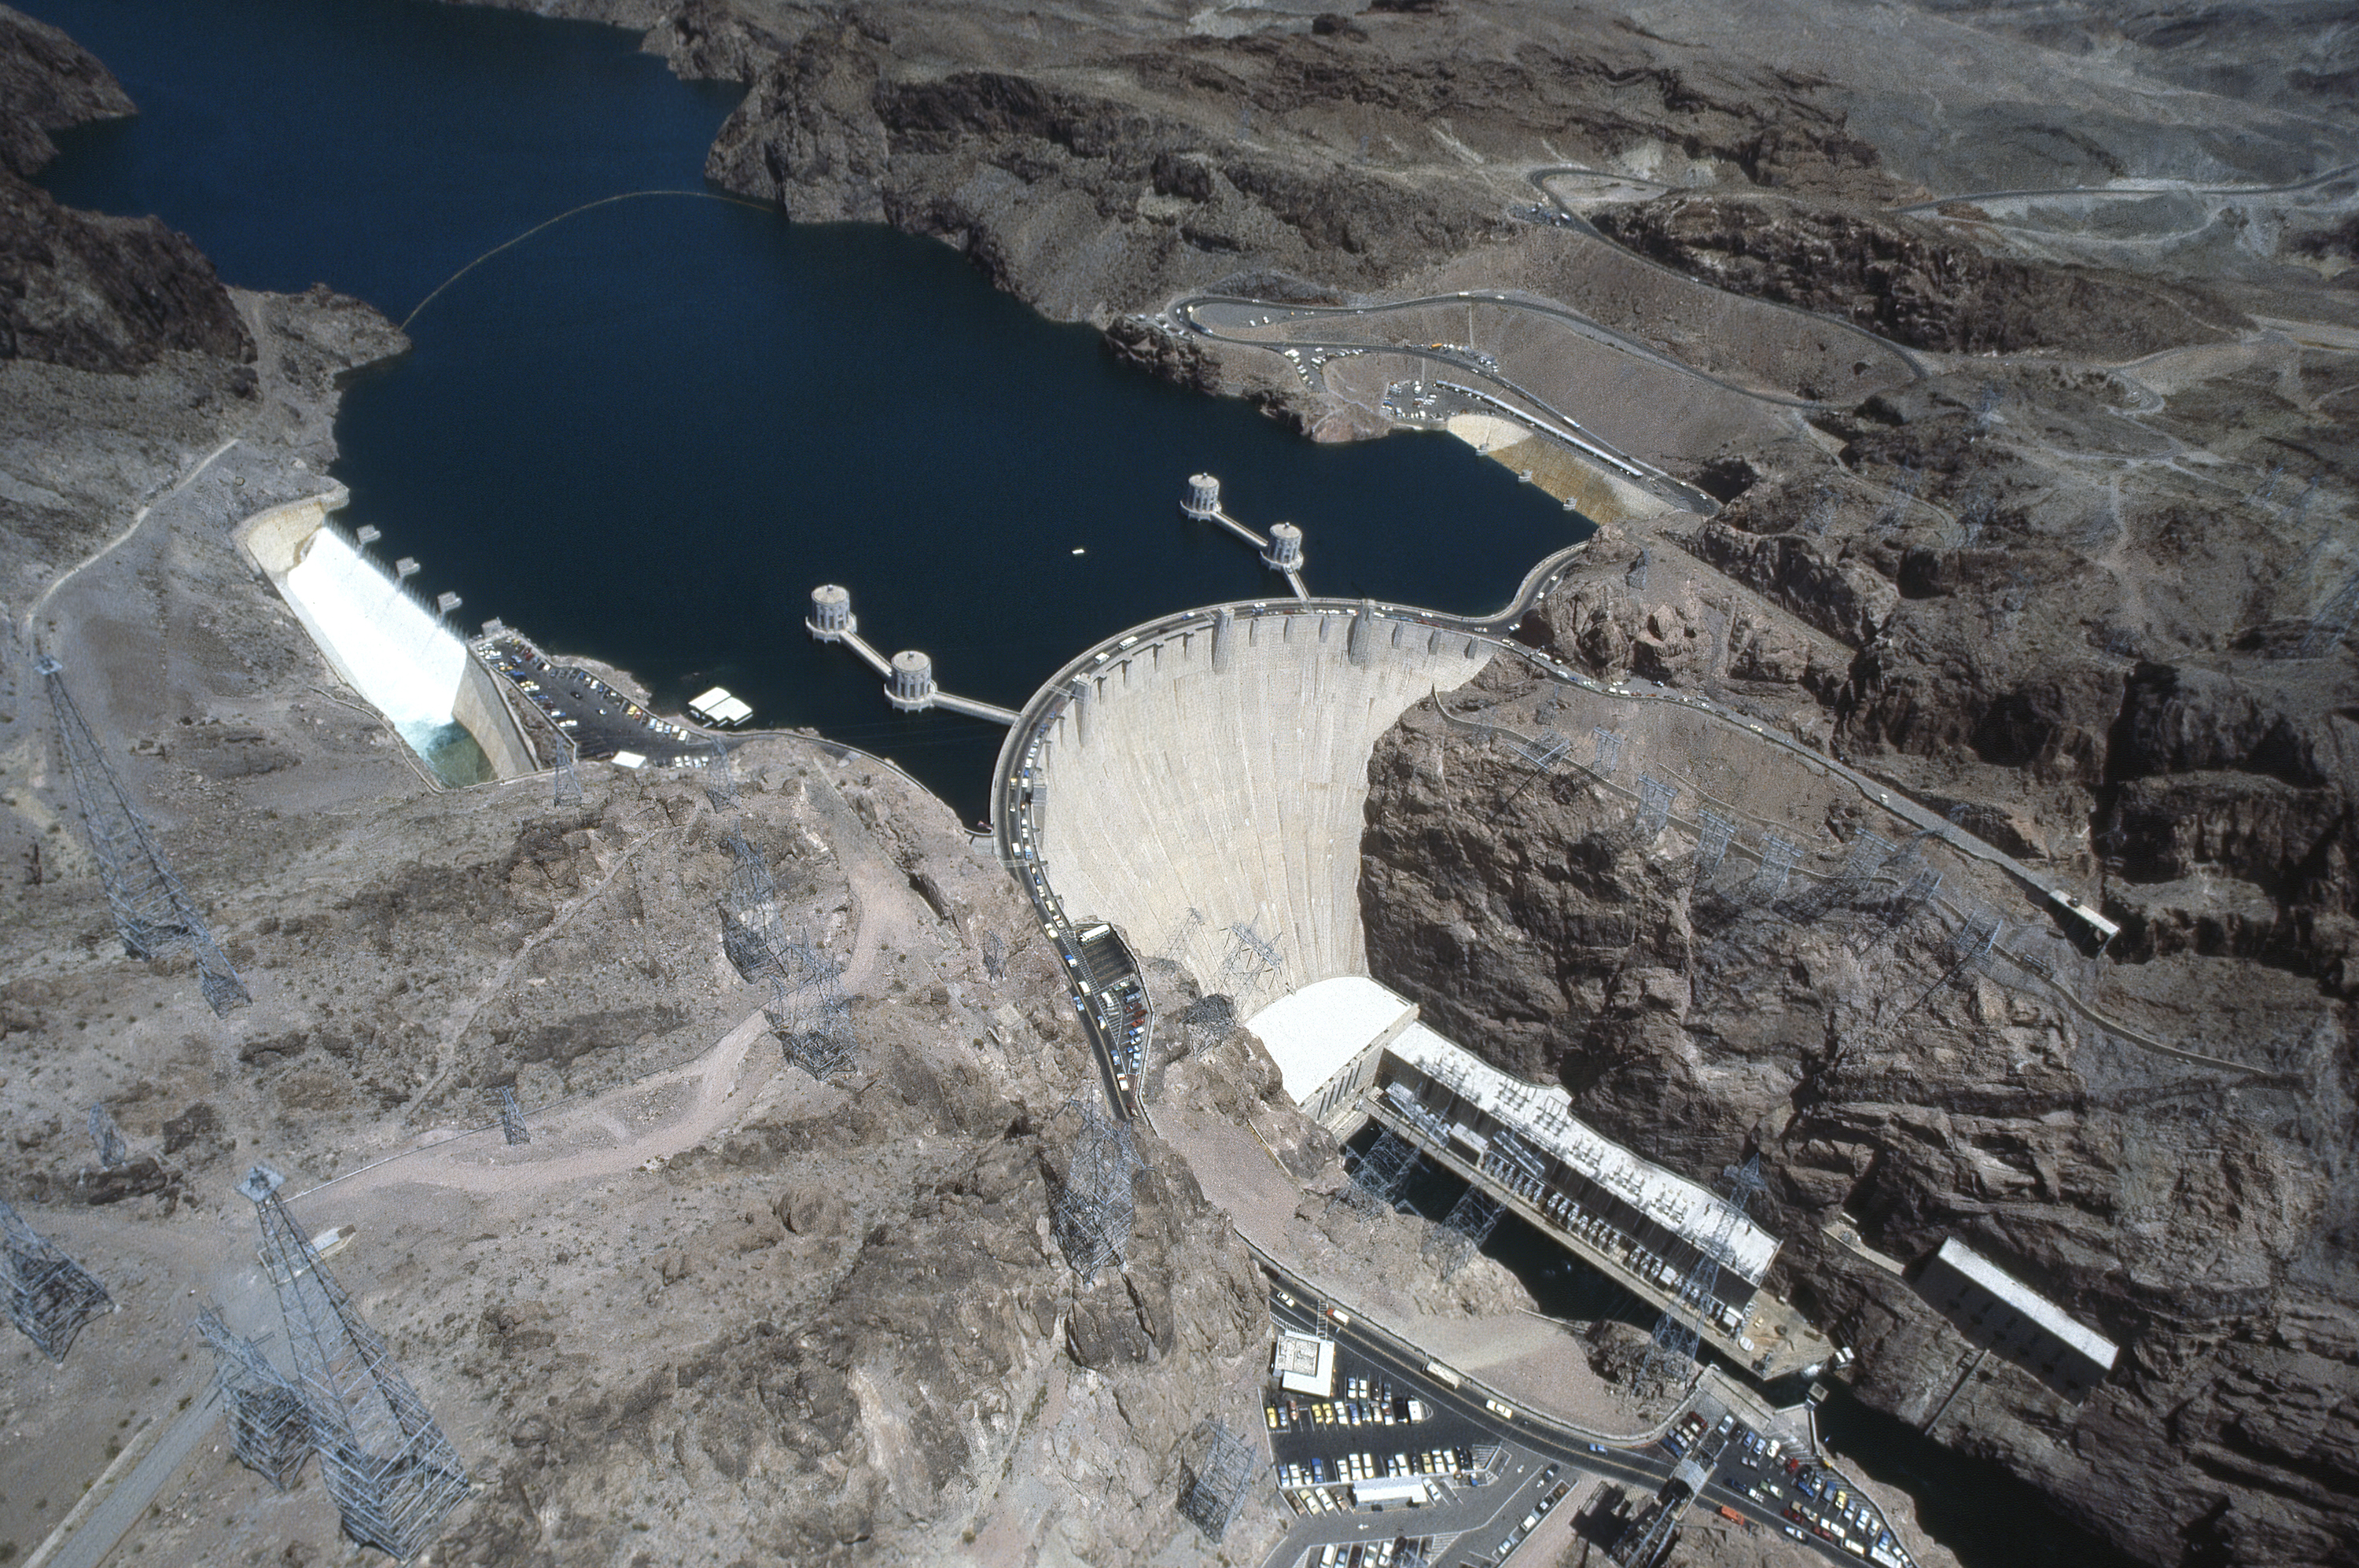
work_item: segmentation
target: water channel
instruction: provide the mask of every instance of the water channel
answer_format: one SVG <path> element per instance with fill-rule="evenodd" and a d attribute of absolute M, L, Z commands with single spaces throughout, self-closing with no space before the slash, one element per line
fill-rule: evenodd
<path fill-rule="evenodd" d="M 1209 468 L 1241 517 L 1304 526 L 1314 592 L 1378 595 L 1461 613 L 1495 608 L 1535 560 L 1587 531 L 1555 503 L 1448 437 L 1407 436 L 1336 449 L 1305 443 L 1244 407 L 1180 391 L 1107 359 L 1091 328 L 1045 323 L 940 245 L 869 226 L 792 224 L 775 212 L 699 195 L 704 154 L 737 91 L 680 82 L 623 31 L 409 0 L 19 0 L 99 55 L 142 108 L 136 120 L 70 133 L 43 183 L 70 204 L 162 218 L 193 236 L 233 286 L 294 291 L 322 281 L 400 319 L 469 263 L 560 213 L 627 191 L 676 191 L 594 207 L 492 257 L 437 296 L 411 324 L 412 352 L 354 378 L 337 429 L 353 521 L 382 529 L 385 553 L 419 558 L 426 588 L 461 593 L 470 622 L 496 615 L 557 649 L 624 666 L 669 703 L 718 681 L 751 701 L 763 724 L 808 726 L 898 760 L 971 820 L 982 813 L 997 729 L 948 714 L 890 715 L 870 674 L 800 629 L 807 590 L 824 580 L 848 584 L 872 641 L 930 651 L 946 689 L 1012 706 L 1086 642 L 1177 607 L 1284 592 L 1239 544 L 1178 517 L 1183 477 Z M 1863 1469 L 1909 1486 L 1967 1568 L 2125 1561 L 2044 1510 L 2027 1488 L 1853 1406 L 1841 1419 Z M 1512 1220 L 1485 1248 L 1524 1275 L 1545 1307 L 1576 1316 L 1614 1311 L 1612 1287 Z M 1437 1218 L 1456 1196 L 1446 1180 L 1416 1194 Z"/>

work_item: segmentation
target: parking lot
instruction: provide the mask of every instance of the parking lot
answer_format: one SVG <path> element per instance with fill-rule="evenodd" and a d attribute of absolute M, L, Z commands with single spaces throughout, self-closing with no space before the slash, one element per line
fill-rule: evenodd
<path fill-rule="evenodd" d="M 1914 1568 L 1913 1562 L 1872 1501 L 1854 1490 L 1846 1477 L 1816 1465 L 1809 1454 L 1788 1454 L 1777 1442 L 1726 1416 L 1720 1427 L 1701 1426 L 1701 1418 L 1690 1417 L 1658 1447 L 1674 1461 L 1692 1454 L 1708 1463 L 1710 1478 L 1696 1507 L 1721 1509 L 1741 1517 L 1751 1513 L 1745 1503 L 1778 1516 L 1778 1526 L 1791 1540 L 1830 1545 L 1884 1568 Z"/>
<path fill-rule="evenodd" d="M 1582 1480 L 1580 1470 L 1526 1447 L 1459 1389 L 1378 1355 L 1310 1306 L 1273 1288 L 1270 1307 L 1279 1327 L 1324 1334 L 1337 1341 L 1332 1399 L 1286 1393 L 1271 1383 L 1266 1388 L 1264 1421 L 1280 1494 L 1302 1517 L 1268 1562 L 1272 1568 L 1386 1568 L 1404 1560 L 1451 1568 L 1462 1563 L 1488 1568 L 1504 1562 Z M 1403 1488 L 1382 1483 L 1422 1482 L 1427 1502 L 1366 1501 Z M 1321 1563 L 1330 1546 L 1336 1550 L 1332 1563 Z"/>
<path fill-rule="evenodd" d="M 589 671 L 552 661 L 522 637 L 512 633 L 485 638 L 477 647 L 490 667 L 511 681 L 571 741 L 578 758 L 603 761 L 627 752 L 657 766 L 674 764 L 708 754 L 712 743 L 679 724 L 650 713 Z"/>

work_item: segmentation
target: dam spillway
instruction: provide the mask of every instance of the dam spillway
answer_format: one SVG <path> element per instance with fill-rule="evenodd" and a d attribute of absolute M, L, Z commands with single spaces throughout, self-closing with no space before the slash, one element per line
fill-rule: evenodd
<path fill-rule="evenodd" d="M 477 662 L 459 635 L 326 517 L 345 497 L 337 491 L 259 514 L 238 530 L 238 539 L 255 566 L 275 585 L 336 673 L 375 708 L 444 784 L 464 784 L 537 772 L 538 760 L 489 672 Z"/>

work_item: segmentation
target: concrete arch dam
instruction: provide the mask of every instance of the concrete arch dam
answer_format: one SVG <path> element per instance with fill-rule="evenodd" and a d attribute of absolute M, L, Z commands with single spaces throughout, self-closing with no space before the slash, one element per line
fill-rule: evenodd
<path fill-rule="evenodd" d="M 995 811 L 1003 851 L 1050 913 L 1060 908 L 1073 928 L 1112 921 L 1138 955 L 1177 960 L 1206 991 L 1230 992 L 1247 1010 L 1324 978 L 1367 974 L 1358 890 L 1368 759 L 1376 742 L 1415 701 L 1469 682 L 1501 648 L 1436 615 L 1362 603 L 1313 599 L 1305 603 L 1230 605 L 1156 622 L 1084 656 L 1037 698 L 1008 741 Z"/>

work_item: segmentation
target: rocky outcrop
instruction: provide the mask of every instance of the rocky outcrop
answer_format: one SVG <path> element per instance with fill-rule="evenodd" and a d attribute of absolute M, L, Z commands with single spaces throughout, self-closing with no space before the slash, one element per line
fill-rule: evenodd
<path fill-rule="evenodd" d="M 124 117 L 136 113 L 132 101 L 103 65 L 61 31 L 0 5 L 0 169 L 30 179 L 54 157 L 57 149 L 47 133 L 102 120 Z"/>
<path fill-rule="evenodd" d="M 1630 808 L 1568 775 L 1535 784 L 1527 767 L 1460 720 L 1504 723 L 1530 734 L 1538 688 L 1499 665 L 1458 697 L 1412 709 L 1373 757 L 1362 898 L 1372 968 L 1454 1038 L 1521 1077 L 1567 1085 L 1582 1117 L 1674 1170 L 1708 1174 L 1754 1150 L 1773 1177 L 1767 1224 L 1786 1241 L 1776 1282 L 1859 1353 L 1854 1391 L 1873 1405 L 1921 1423 L 1948 1398 L 1967 1348 L 1908 1286 L 1824 1234 L 1848 1218 L 1875 1249 L 1910 1265 L 1957 1235 L 2125 1346 L 2119 1372 L 2082 1408 L 2061 1403 L 2017 1369 L 1994 1366 L 1941 1416 L 1941 1442 L 2006 1464 L 2078 1519 L 2150 1561 L 2353 1563 L 2359 1402 L 2359 1184 L 2345 1155 L 2355 1091 L 2346 1009 L 2225 952 L 2153 940 L 2119 970 L 2176 1009 L 2174 1035 L 2252 1062 L 2246 1074 L 2203 1073 L 2108 1039 L 2017 970 L 1956 977 L 1938 928 L 1887 924 L 1868 907 L 1812 912 L 1754 906 L 1728 880 L 1695 888 L 1676 834 L 1642 850 L 1622 831 Z M 1597 611 L 1628 592 L 1612 581 L 1558 593 Z M 1733 738 L 1709 754 L 1741 777 L 1749 763 Z"/>
<path fill-rule="evenodd" d="M 208 262 L 190 242 L 154 219 L 108 218 L 63 208 L 27 179 L 55 154 L 46 131 L 134 113 L 132 103 L 104 68 L 56 30 L 0 6 L 0 359 L 25 358 L 87 371 L 123 373 L 145 366 L 162 354 L 178 350 L 245 363 L 254 357 L 253 339 Z"/>
<path fill-rule="evenodd" d="M 2239 313 L 2220 299 L 2131 277 L 2059 267 L 1984 254 L 1934 225 L 1883 214 L 1715 196 L 1672 195 L 1643 205 L 1602 211 L 1593 217 L 1599 229 L 1639 253 L 1722 289 L 1836 317 L 1912 348 L 1973 354 L 2049 348 L 2116 358 L 2227 333 L 2239 324 Z"/>

